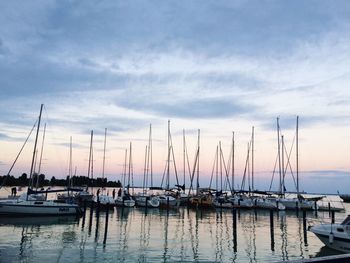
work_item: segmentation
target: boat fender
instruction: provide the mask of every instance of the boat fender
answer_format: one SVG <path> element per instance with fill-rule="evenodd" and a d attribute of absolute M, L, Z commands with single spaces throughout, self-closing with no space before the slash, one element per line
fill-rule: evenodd
<path fill-rule="evenodd" d="M 333 244 L 334 239 L 334 235 L 335 234 L 331 233 L 329 235 L 329 244 Z"/>

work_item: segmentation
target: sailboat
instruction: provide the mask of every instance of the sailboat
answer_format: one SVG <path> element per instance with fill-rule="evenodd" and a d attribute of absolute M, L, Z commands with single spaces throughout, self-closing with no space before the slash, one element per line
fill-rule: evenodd
<path fill-rule="evenodd" d="M 150 124 L 149 136 L 148 145 L 146 146 L 145 155 L 144 170 L 143 181 L 142 192 L 135 196 L 136 205 L 141 207 L 158 208 L 160 204 L 159 198 L 158 197 L 154 195 L 150 195 L 148 188 L 148 183 L 150 178 L 151 184 L 151 189 L 153 186 L 153 167 L 152 160 L 153 162 L 152 155 L 152 125 Z"/>
<path fill-rule="evenodd" d="M 285 195 L 285 184 L 284 186 L 286 171 L 289 164 L 289 157 L 287 153 L 287 164 L 285 164 L 285 147 L 283 134 L 281 137 L 281 145 L 282 155 L 279 151 L 278 158 L 281 158 L 280 172 L 280 197 L 276 199 L 276 200 L 284 205 L 287 209 L 291 210 L 302 209 L 313 210 L 317 209 L 317 205 L 315 201 L 308 200 L 300 194 L 299 185 L 299 137 L 299 116 L 297 116 L 296 123 L 296 182 L 297 198 L 287 198 Z M 277 117 L 277 124 L 278 134 L 280 134 L 279 119 Z M 278 142 L 279 144 L 279 139 Z M 280 149 L 280 144 L 279 147 Z"/>
<path fill-rule="evenodd" d="M 177 172 L 175 162 L 171 136 L 170 131 L 170 119 L 168 122 L 168 152 L 167 156 L 166 173 L 163 174 L 163 178 L 164 180 L 164 175 L 166 175 L 165 179 L 166 181 L 166 186 L 163 193 L 158 196 L 160 203 L 160 207 L 167 208 L 171 208 L 178 207 L 180 204 L 179 196 L 179 192 L 176 192 L 175 196 L 174 193 L 170 187 L 170 164 L 171 154 L 172 154 L 174 165 L 175 173 L 177 181 L 177 185 L 178 183 Z"/>
<path fill-rule="evenodd" d="M 285 206 L 277 201 L 269 198 L 264 195 L 260 195 L 260 191 L 255 190 L 254 179 L 254 125 L 252 128 L 252 133 L 251 140 L 248 144 L 248 148 L 246 162 L 246 166 L 244 172 L 241 189 L 243 192 L 246 178 L 247 174 L 248 184 L 248 197 L 243 194 L 243 200 L 248 200 L 245 198 L 249 198 L 253 204 L 253 207 L 261 209 L 284 210 L 285 210 Z M 251 159 L 251 164 L 250 162 Z"/>
<path fill-rule="evenodd" d="M 7 215 L 16 215 L 39 216 L 46 216 L 53 215 L 51 216 L 64 215 L 76 215 L 81 214 L 82 211 L 78 205 L 55 202 L 54 200 L 30 200 L 30 195 L 34 193 L 35 194 L 39 194 L 46 193 L 45 197 L 47 197 L 47 193 L 52 191 L 35 191 L 32 189 L 33 185 L 33 172 L 35 156 L 37 149 L 37 144 L 40 126 L 43 104 L 41 104 L 37 127 L 36 136 L 35 140 L 33 153 L 30 174 L 30 184 L 28 188 L 26 198 L 22 198 L 9 200 L 0 200 L 0 214 Z"/>
<path fill-rule="evenodd" d="M 111 208 L 115 206 L 115 201 L 112 197 L 105 193 L 105 189 L 103 189 L 101 194 L 96 195 L 93 199 L 94 203 L 101 206 L 105 208 Z M 106 146 L 107 128 L 105 128 L 104 145 L 103 163 L 102 170 L 102 181 L 104 181 L 105 167 L 105 160 Z"/>
<path fill-rule="evenodd" d="M 123 175 L 123 183 L 122 187 L 118 190 L 118 195 L 115 200 L 116 205 L 122 207 L 133 207 L 135 206 L 135 202 L 129 192 L 130 186 L 130 178 L 132 175 L 132 145 L 130 141 L 129 163 L 128 168 L 128 184 L 126 188 L 125 185 L 126 177 L 127 157 L 127 149 L 125 152 L 125 159 Z"/>

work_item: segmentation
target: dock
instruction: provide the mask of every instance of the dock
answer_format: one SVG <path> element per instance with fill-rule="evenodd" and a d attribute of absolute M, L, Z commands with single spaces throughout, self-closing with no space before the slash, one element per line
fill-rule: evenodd
<path fill-rule="evenodd" d="M 280 261 L 277 263 L 333 263 L 350 262 L 350 254 L 339 254 L 341 255 L 336 255 L 320 257 L 307 259 L 303 259 L 290 261 Z"/>

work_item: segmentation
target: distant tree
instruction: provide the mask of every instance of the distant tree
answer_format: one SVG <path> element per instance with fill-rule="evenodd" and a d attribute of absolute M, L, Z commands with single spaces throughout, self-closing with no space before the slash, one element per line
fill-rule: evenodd
<path fill-rule="evenodd" d="M 50 181 L 50 185 L 53 186 L 57 185 L 56 184 L 56 180 L 55 176 L 52 176 Z"/>

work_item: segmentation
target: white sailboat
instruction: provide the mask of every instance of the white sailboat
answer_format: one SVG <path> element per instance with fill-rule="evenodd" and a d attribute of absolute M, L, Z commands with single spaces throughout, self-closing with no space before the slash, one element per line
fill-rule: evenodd
<path fill-rule="evenodd" d="M 106 195 L 105 189 L 103 189 L 101 194 L 96 195 L 93 199 L 93 203 L 94 202 L 96 206 L 96 204 L 106 208 L 110 208 L 116 206 L 115 201 L 112 197 L 107 194 Z M 102 168 L 102 180 L 104 180 L 105 166 L 105 158 L 106 146 L 107 128 L 105 128 L 104 145 L 103 165 Z M 99 190 L 98 192 L 100 192 Z"/>
<path fill-rule="evenodd" d="M 175 173 L 177 179 L 177 172 L 175 162 L 173 149 L 171 140 L 170 127 L 170 119 L 168 122 L 168 153 L 167 157 L 166 176 L 166 188 L 165 188 L 163 193 L 158 196 L 160 203 L 160 207 L 166 208 L 168 209 L 169 208 L 178 207 L 180 204 L 179 194 L 174 196 L 174 192 L 172 190 L 171 192 L 170 183 L 170 165 L 171 153 L 173 157 L 173 158 Z M 164 178 L 165 173 L 162 177 Z M 177 184 L 178 184 L 178 180 L 177 180 Z"/>
<path fill-rule="evenodd" d="M 43 216 L 70 215 L 74 215 L 81 214 L 81 210 L 78 205 L 55 202 L 54 200 L 31 200 L 31 195 L 33 192 L 32 187 L 33 187 L 33 172 L 34 162 L 37 144 L 40 127 L 41 116 L 42 114 L 43 105 L 42 103 L 40 110 L 35 141 L 31 167 L 30 174 L 30 185 L 27 194 L 25 198 L 21 198 L 10 200 L 0 200 L 0 214 L 5 215 L 16 215 L 39 216 Z M 38 194 L 47 193 L 50 191 L 39 191 L 33 193 Z"/>
<path fill-rule="evenodd" d="M 123 175 L 123 183 L 122 187 L 118 190 L 118 195 L 115 200 L 116 205 L 120 207 L 134 207 L 135 205 L 135 201 L 129 193 L 130 179 L 132 171 L 132 166 L 131 162 L 132 152 L 131 153 L 132 145 L 130 141 L 129 165 L 128 174 L 128 183 L 127 187 L 125 187 L 126 175 L 127 155 L 127 149 L 125 152 L 125 159 Z"/>
<path fill-rule="evenodd" d="M 152 155 L 152 127 L 150 123 L 149 137 L 148 144 L 146 147 L 144 168 L 143 183 L 142 192 L 138 194 L 134 197 L 137 206 L 141 207 L 158 208 L 160 204 L 159 198 L 157 196 L 153 195 L 150 194 L 148 188 L 149 178 L 151 182 L 151 190 L 153 186 L 153 165 L 152 160 L 153 162 Z"/>

